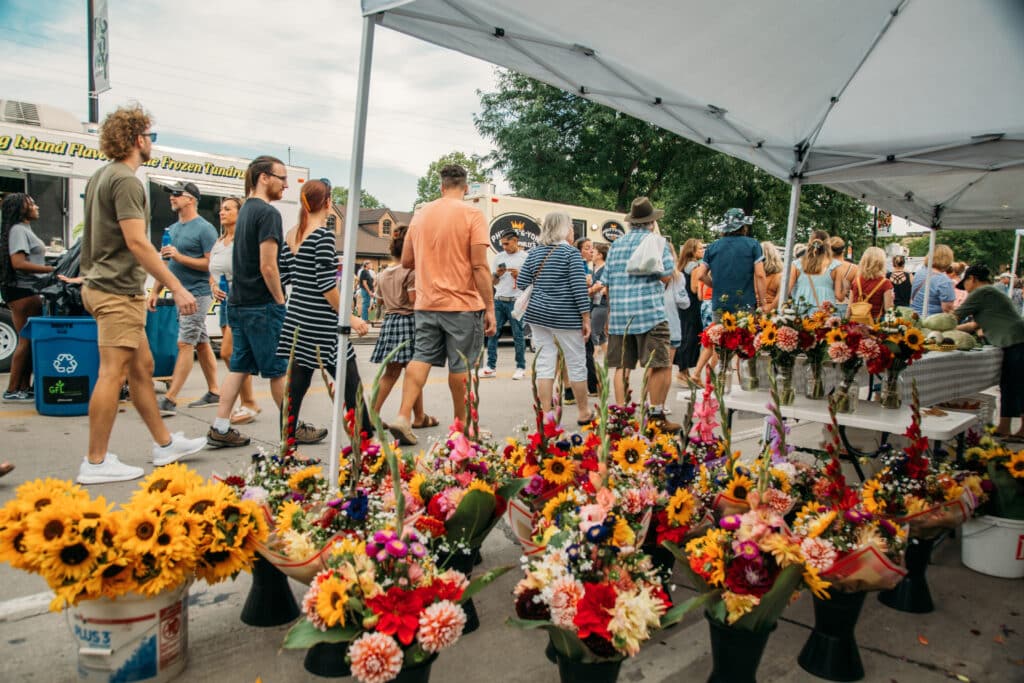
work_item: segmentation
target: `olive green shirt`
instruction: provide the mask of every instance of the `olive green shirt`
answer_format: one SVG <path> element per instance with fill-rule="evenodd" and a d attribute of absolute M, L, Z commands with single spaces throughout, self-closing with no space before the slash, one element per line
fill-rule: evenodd
<path fill-rule="evenodd" d="M 129 166 L 122 162 L 112 162 L 94 173 L 87 184 L 85 192 L 85 215 L 81 254 L 81 271 L 88 286 L 109 293 L 126 296 L 143 295 L 146 273 L 127 246 L 119 221 L 131 219 L 143 219 L 149 233 L 149 215 L 144 187 Z"/>
<path fill-rule="evenodd" d="M 992 285 L 985 285 L 976 288 L 969 294 L 960 307 L 956 309 L 954 315 L 960 320 L 971 315 L 982 329 L 987 340 L 992 344 L 1001 348 L 1006 348 L 1024 342 L 1024 320 L 1014 307 L 1009 297 Z"/>

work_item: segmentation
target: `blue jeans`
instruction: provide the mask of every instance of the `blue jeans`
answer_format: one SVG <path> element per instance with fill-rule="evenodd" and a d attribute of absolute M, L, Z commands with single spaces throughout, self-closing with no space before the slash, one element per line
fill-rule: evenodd
<path fill-rule="evenodd" d="M 360 294 L 362 298 L 361 316 L 364 321 L 369 321 L 369 312 L 371 300 L 370 294 L 364 289 L 360 289 Z"/>
<path fill-rule="evenodd" d="M 514 343 L 516 368 L 525 370 L 525 344 L 522 322 L 513 318 L 512 314 L 514 302 L 495 300 L 496 334 L 488 339 L 488 367 L 495 369 L 497 362 L 498 341 L 501 335 L 505 322 L 510 322 Z"/>

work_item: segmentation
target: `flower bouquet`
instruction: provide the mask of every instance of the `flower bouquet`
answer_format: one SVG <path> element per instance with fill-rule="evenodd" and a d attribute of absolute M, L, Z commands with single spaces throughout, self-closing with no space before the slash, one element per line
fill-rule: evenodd
<path fill-rule="evenodd" d="M 964 454 L 965 468 L 985 478 L 982 482 L 982 503 L 979 507 L 978 513 L 1016 520 L 1024 520 L 1024 450 L 1016 451 L 1008 449 L 995 440 L 990 434 L 984 434 L 977 444 L 967 449 Z"/>
<path fill-rule="evenodd" d="M 857 374 L 862 366 L 867 365 L 869 373 L 875 374 L 888 364 L 889 351 L 875 339 L 870 328 L 858 323 L 843 322 L 833 318 L 831 328 L 826 332 L 827 354 L 839 369 L 841 377 L 839 385 L 835 388 L 834 403 L 835 410 L 840 413 L 854 413 L 859 399 L 859 388 L 856 383 Z"/>
<path fill-rule="evenodd" d="M 707 327 L 700 335 L 702 346 L 712 349 L 718 355 L 720 371 L 716 377 L 719 393 L 724 394 L 729 392 L 729 382 L 733 360 L 741 351 L 746 358 L 752 357 L 758 352 L 754 342 L 755 336 L 750 324 L 754 318 L 740 314 L 739 321 L 736 314 L 727 311 L 722 313 L 721 320 Z"/>
<path fill-rule="evenodd" d="M 757 339 L 759 349 L 769 354 L 772 360 L 772 364 L 778 386 L 779 405 L 791 405 L 795 399 L 795 390 L 793 384 L 793 375 L 796 359 L 800 352 L 800 333 L 802 326 L 800 319 L 789 309 L 765 319 Z"/>
<path fill-rule="evenodd" d="M 0 558 L 14 567 L 41 575 L 56 594 L 49 607 L 56 611 L 84 600 L 115 599 L 130 593 L 153 596 L 178 587 L 197 577 L 214 584 L 250 568 L 258 544 L 266 538 L 267 529 L 263 514 L 254 502 L 240 500 L 230 487 L 218 482 L 207 482 L 183 465 L 176 464 L 158 468 L 142 482 L 128 503 L 115 510 L 101 495 L 92 499 L 85 490 L 68 482 L 49 479 L 26 482 L 0 511 Z"/>
<path fill-rule="evenodd" d="M 921 358 L 923 354 L 925 335 L 908 320 L 897 317 L 894 309 L 886 312 L 878 326 L 879 342 L 889 352 L 882 357 L 890 359 L 885 368 L 885 376 L 880 394 L 880 401 L 883 408 L 899 409 L 902 405 L 901 373 L 915 361 Z"/>
<path fill-rule="evenodd" d="M 825 398 L 826 393 L 823 373 L 824 369 L 824 363 L 828 358 L 828 343 L 826 339 L 826 334 L 829 328 L 828 322 L 835 314 L 835 310 L 831 302 L 824 302 L 821 307 L 810 315 L 801 318 L 799 333 L 799 348 L 806 358 L 807 368 L 806 388 L 805 395 L 808 399 L 817 400 Z"/>

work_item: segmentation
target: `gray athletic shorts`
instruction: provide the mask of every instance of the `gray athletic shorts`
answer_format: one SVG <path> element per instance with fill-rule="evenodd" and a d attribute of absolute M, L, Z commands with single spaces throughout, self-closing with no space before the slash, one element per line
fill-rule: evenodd
<path fill-rule="evenodd" d="M 183 315 L 179 312 L 178 320 L 179 326 L 178 342 L 193 345 L 210 342 L 206 327 L 206 318 L 212 304 L 212 295 L 196 296 L 197 309 L 195 313 L 190 315 Z"/>
<path fill-rule="evenodd" d="M 467 367 L 460 354 L 472 365 L 483 348 L 484 339 L 483 330 L 483 311 L 465 312 L 417 311 L 415 313 L 415 349 L 413 360 L 427 363 L 442 368 L 447 360 L 450 372 L 458 373 L 467 371 Z"/>

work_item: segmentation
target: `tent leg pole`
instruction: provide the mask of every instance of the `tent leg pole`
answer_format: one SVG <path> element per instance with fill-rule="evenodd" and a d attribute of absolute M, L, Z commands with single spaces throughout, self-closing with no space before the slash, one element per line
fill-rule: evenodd
<path fill-rule="evenodd" d="M 924 291 L 921 313 L 922 319 L 928 316 L 929 296 L 930 279 L 932 275 L 933 261 L 936 242 L 936 229 L 932 227 L 929 238 L 929 248 L 926 263 L 926 275 L 923 287 Z"/>
<path fill-rule="evenodd" d="M 1016 285 L 1017 278 L 1016 276 L 1018 264 L 1021 239 L 1021 231 L 1017 230 L 1015 233 L 1015 240 L 1012 261 L 1010 282 L 1009 289 L 1009 293 L 1012 299 L 1013 290 Z"/>
<path fill-rule="evenodd" d="M 346 209 L 344 242 L 340 284 L 341 291 L 338 314 L 338 334 L 334 388 L 334 398 L 330 436 L 329 469 L 327 475 L 330 493 L 338 492 L 338 472 L 340 449 L 340 423 L 344 402 L 350 323 L 354 285 L 354 268 L 356 257 L 356 242 L 358 232 L 363 164 L 374 34 L 374 17 L 363 17 L 363 27 L 353 137 L 348 201 Z M 361 426 L 355 425 L 357 433 Z M 354 447 L 358 448 L 358 440 Z"/>
<path fill-rule="evenodd" d="M 801 179 L 795 178 L 792 183 L 784 255 L 784 261 L 777 305 L 777 311 L 781 312 L 788 297 L 789 283 L 792 262 L 792 257 L 795 239 L 795 234 L 799 211 L 799 205 L 801 193 Z"/>

